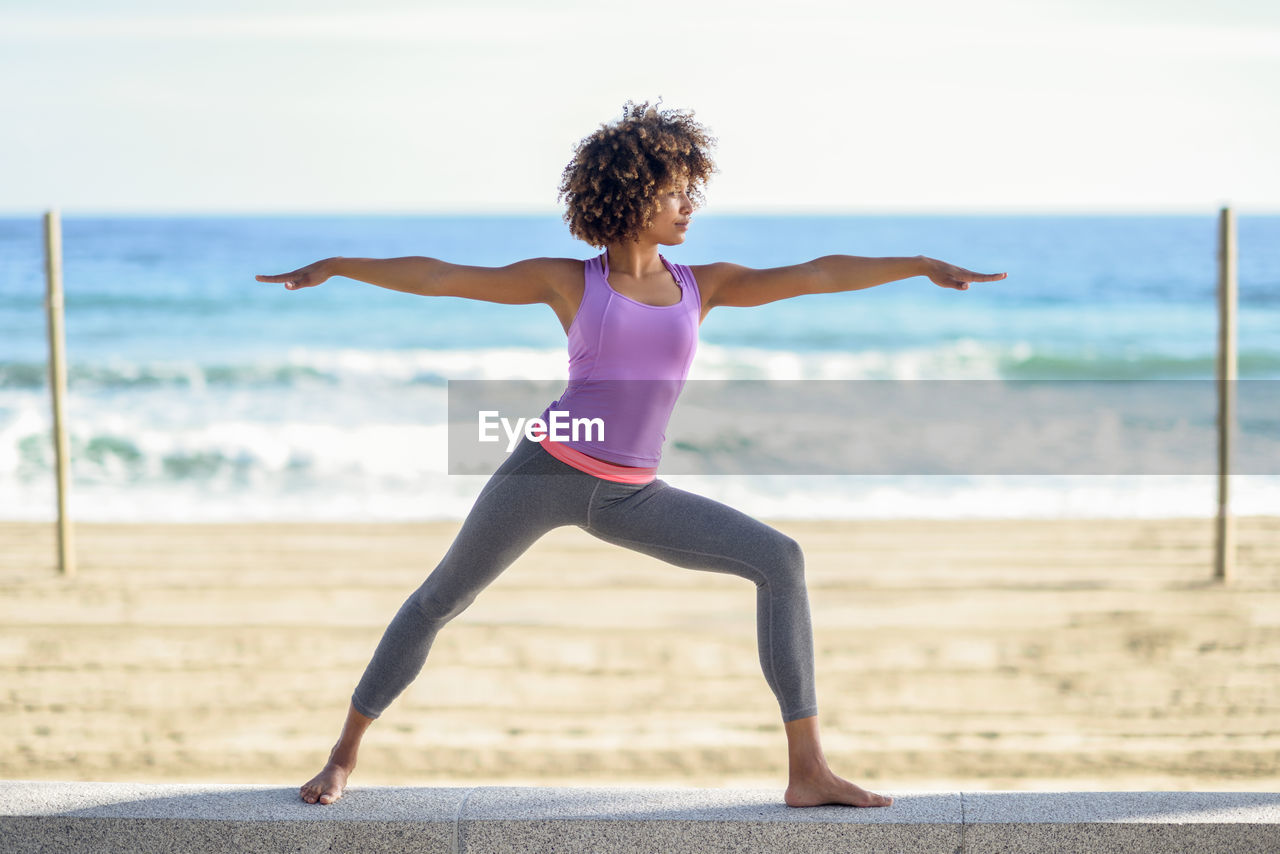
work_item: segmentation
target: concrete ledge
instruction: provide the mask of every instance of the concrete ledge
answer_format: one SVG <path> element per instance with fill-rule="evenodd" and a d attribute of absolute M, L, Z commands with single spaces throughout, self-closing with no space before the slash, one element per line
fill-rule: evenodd
<path fill-rule="evenodd" d="M 987 852 L 1092 852 L 1220 854 L 1280 851 L 1280 793 L 1219 792 L 895 793 L 895 805 L 881 810 L 832 807 L 792 810 L 781 803 L 779 790 L 744 790 L 478 787 L 474 788 L 354 788 L 336 805 L 323 807 L 301 804 L 294 788 L 228 785 L 159 785 L 9 781 L 0 810 L 0 850 L 20 854 L 39 852 L 325 852 L 480 854 L 555 852 L 666 854 L 673 852 L 938 852 L 944 854 Z"/>

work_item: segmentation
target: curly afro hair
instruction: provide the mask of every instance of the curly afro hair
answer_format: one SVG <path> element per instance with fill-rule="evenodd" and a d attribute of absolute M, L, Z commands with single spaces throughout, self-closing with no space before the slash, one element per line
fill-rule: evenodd
<path fill-rule="evenodd" d="M 564 199 L 568 207 L 563 217 L 574 236 L 602 249 L 611 243 L 630 241 L 652 224 L 658 194 L 682 179 L 688 182 L 691 202 L 698 207 L 703 201 L 701 189 L 716 168 L 709 154 L 716 141 L 703 126 L 693 120 L 693 111 L 660 110 L 661 98 L 657 104 L 625 102 L 622 119 L 602 126 L 578 144 L 575 155 L 563 172 L 558 199 Z"/>

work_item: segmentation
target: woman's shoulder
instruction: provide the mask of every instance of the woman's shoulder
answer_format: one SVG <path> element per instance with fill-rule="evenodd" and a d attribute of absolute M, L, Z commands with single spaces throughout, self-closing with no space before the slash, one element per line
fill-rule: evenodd
<path fill-rule="evenodd" d="M 559 294 L 580 286 L 584 276 L 584 266 L 587 262 L 580 259 L 557 257 L 541 257 L 522 260 L 509 265 L 506 269 L 528 279 L 536 279 L 549 286 Z"/>
<path fill-rule="evenodd" d="M 555 310 L 567 332 L 585 293 L 585 266 L 588 262 L 580 259 L 543 257 L 519 262 L 521 271 L 542 282 L 547 297 L 544 301 Z"/>
<path fill-rule="evenodd" d="M 548 278 L 582 277 L 587 260 L 561 257 L 539 257 L 525 260 L 517 263 L 523 268 L 533 274 Z"/>
<path fill-rule="evenodd" d="M 587 262 L 581 259 L 562 257 L 539 257 L 516 262 L 523 266 L 527 266 L 531 269 L 550 271 L 567 271 L 574 270 L 581 271 Z"/>
<path fill-rule="evenodd" d="M 692 265 L 688 268 L 696 280 L 700 289 L 704 294 L 715 291 L 726 278 L 743 269 L 740 265 L 727 262 L 714 262 L 705 264 Z"/>
<path fill-rule="evenodd" d="M 735 269 L 741 269 L 740 265 L 727 262 L 713 262 L 704 264 L 690 265 L 689 269 L 701 279 L 711 280 L 720 277 L 729 272 Z"/>

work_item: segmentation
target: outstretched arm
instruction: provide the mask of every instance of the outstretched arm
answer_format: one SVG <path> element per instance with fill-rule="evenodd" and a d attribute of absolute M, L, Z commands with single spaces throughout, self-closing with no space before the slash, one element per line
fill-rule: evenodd
<path fill-rule="evenodd" d="M 424 257 L 409 257 L 382 259 L 336 257 L 318 261 L 286 274 L 256 276 L 257 282 L 282 283 L 290 290 L 316 286 L 335 276 L 346 277 L 396 291 L 425 296 L 454 296 L 507 304 L 555 303 L 560 297 L 558 284 L 576 263 L 579 272 L 582 262 L 569 259 L 532 259 L 501 267 L 483 267 L 459 265 Z"/>
<path fill-rule="evenodd" d="M 966 290 L 970 282 L 989 282 L 1004 279 L 1007 274 L 980 274 L 926 256 L 875 258 L 830 254 L 802 264 L 785 267 L 756 269 L 728 263 L 711 264 L 693 268 L 706 302 L 711 306 L 755 306 L 804 294 L 830 293 L 863 289 L 890 282 L 922 275 L 941 287 Z"/>

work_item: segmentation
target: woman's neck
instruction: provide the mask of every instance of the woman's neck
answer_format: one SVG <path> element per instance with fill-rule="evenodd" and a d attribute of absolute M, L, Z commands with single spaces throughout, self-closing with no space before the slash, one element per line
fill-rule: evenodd
<path fill-rule="evenodd" d="M 609 270 L 638 279 L 665 269 L 659 256 L 657 243 L 632 243 L 612 244 L 606 248 Z"/>

